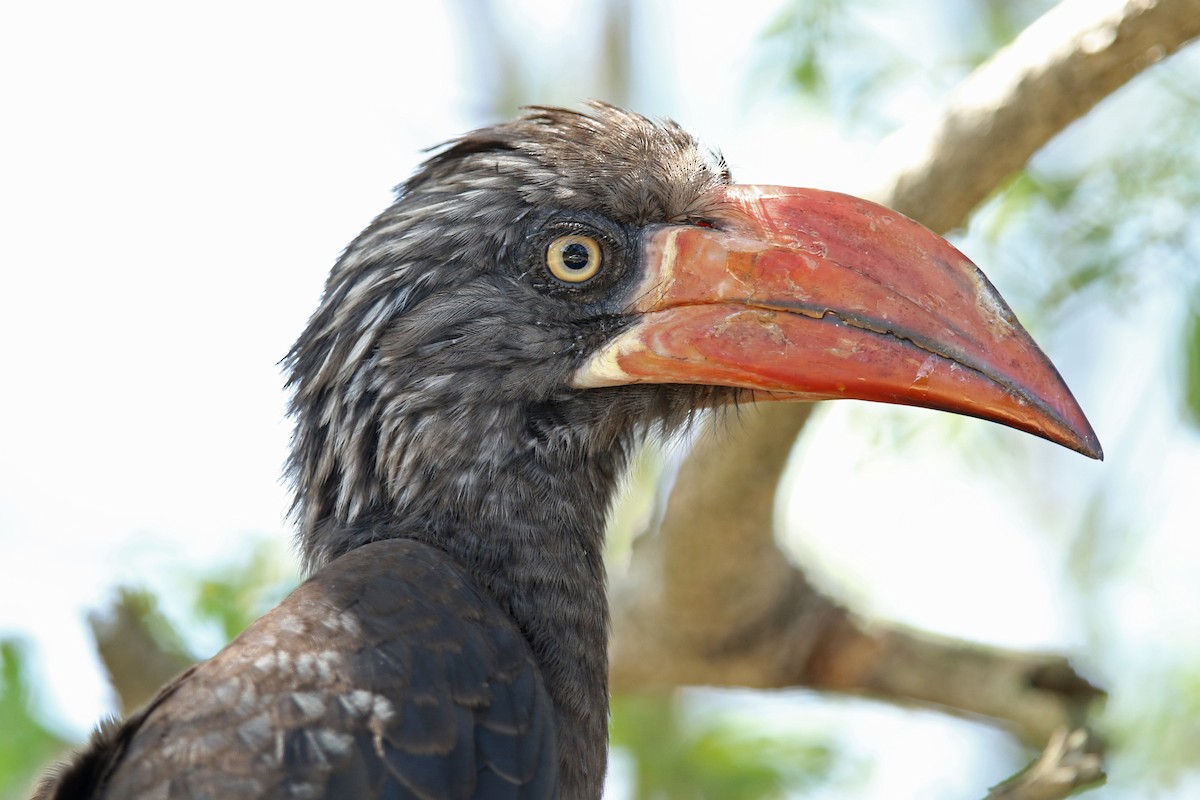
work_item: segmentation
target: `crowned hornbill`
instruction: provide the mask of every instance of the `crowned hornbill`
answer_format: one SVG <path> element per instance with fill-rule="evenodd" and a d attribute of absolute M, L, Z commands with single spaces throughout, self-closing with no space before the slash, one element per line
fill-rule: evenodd
<path fill-rule="evenodd" d="M 517 120 L 467 134 L 435 153 L 399 191 L 397 199 L 343 252 L 327 283 L 322 302 L 287 359 L 296 427 L 290 466 L 308 581 L 218 655 L 181 675 L 140 712 L 97 733 L 84 753 L 41 785 L 38 797 L 144 797 L 599 798 L 607 750 L 607 609 L 602 544 L 606 511 L 631 447 L 648 426 L 675 426 L 695 411 L 741 400 L 854 398 L 925 406 L 993 419 L 1099 458 L 1098 441 L 1065 384 L 982 274 L 946 241 L 898 214 L 857 198 L 812 190 L 731 184 L 726 165 L 679 128 L 596 103 L 585 113 L 538 107 Z"/>

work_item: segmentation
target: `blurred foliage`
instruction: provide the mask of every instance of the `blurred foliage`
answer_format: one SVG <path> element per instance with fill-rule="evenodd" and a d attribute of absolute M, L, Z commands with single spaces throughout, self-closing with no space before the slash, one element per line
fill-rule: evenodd
<path fill-rule="evenodd" d="M 120 607 L 126 596 L 144 596 L 142 622 L 147 632 L 164 651 L 176 650 L 189 653 L 192 659 L 206 658 L 237 636 L 254 621 L 280 602 L 299 582 L 293 561 L 282 543 L 272 539 L 263 538 L 248 542 L 245 551 L 232 562 L 200 571 L 187 572 L 172 583 L 180 588 L 172 593 L 183 601 L 181 610 L 170 618 L 158 610 L 159 606 L 150 590 L 122 588 L 113 607 Z"/>
<path fill-rule="evenodd" d="M 849 6 L 845 0 L 803 0 L 788 4 L 766 30 L 763 37 L 767 45 L 777 48 L 771 55 L 771 70 L 783 72 L 794 88 L 811 95 L 825 95 L 829 88 L 829 78 L 826 63 L 829 50 L 846 41 L 848 35 L 844 29 Z"/>
<path fill-rule="evenodd" d="M 509 118 L 526 104 L 573 105 L 583 98 L 598 98 L 623 106 L 631 105 L 633 90 L 633 0 L 610 0 L 577 4 L 569 18 L 569 28 L 556 30 L 551 26 L 539 28 L 538 33 L 548 39 L 545 46 L 531 47 L 529 17 L 537 13 L 537 4 L 518 0 L 503 2 L 477 2 L 473 0 L 454 0 L 453 5 L 465 39 L 465 49 L 473 63 L 478 88 L 475 102 L 486 117 Z M 569 55 L 570 68 L 564 68 L 564 55 Z"/>
<path fill-rule="evenodd" d="M 1146 692 L 1112 702 L 1105 715 L 1106 733 L 1110 740 L 1114 761 L 1121 767 L 1112 771 L 1127 784 L 1134 783 L 1146 790 L 1154 787 L 1166 790 L 1176 786 L 1200 766 L 1200 755 L 1197 751 L 1200 740 L 1200 663 L 1169 663 L 1172 659 L 1164 658 L 1138 677 L 1141 681 L 1160 690 Z"/>
<path fill-rule="evenodd" d="M 1038 320 L 1050 324 L 1081 306 L 1103 302 L 1117 310 L 1133 306 L 1139 292 L 1168 285 L 1186 291 L 1200 280 L 1194 266 L 1200 256 L 1200 240 L 1193 221 L 1194 209 L 1200 207 L 1200 144 L 1193 132 L 1200 129 L 1200 104 L 1176 96 L 1159 97 L 1163 123 L 1134 140 L 1119 142 L 1119 147 L 1045 165 L 1038 162 L 1013 178 L 976 214 L 991 250 L 987 257 L 1023 280 L 1016 290 Z"/>
<path fill-rule="evenodd" d="M 1185 378 L 1183 383 L 1184 401 L 1183 405 L 1189 422 L 1195 427 L 1200 428 L 1200 296 L 1193 295 L 1189 310 L 1184 333 L 1184 366 L 1183 370 Z"/>
<path fill-rule="evenodd" d="M 877 133 L 895 123 L 881 99 L 923 84 L 948 86 L 989 57 L 1053 4 L 1050 0 L 970 0 L 956 8 L 941 5 L 890 5 L 879 0 L 791 0 L 763 32 L 763 47 L 759 57 L 759 72 L 773 80 L 782 76 L 785 85 L 797 94 L 820 104 L 848 127 L 865 126 Z M 915 50 L 900 29 L 924 13 L 927 26 L 941 21 L 953 35 L 945 37 L 937 53 Z"/>
<path fill-rule="evenodd" d="M 805 735 L 781 733 L 765 734 L 760 723 L 729 712 L 701 712 L 684 702 L 681 693 L 664 691 L 659 693 L 632 693 L 613 696 L 611 730 L 612 746 L 623 751 L 632 760 L 634 795 L 639 800 L 762 800 L 784 797 L 829 781 L 836 759 L 830 746 Z"/>
<path fill-rule="evenodd" d="M 1200 784 L 1200 644 L 1192 637 L 1165 646 L 1140 632 L 1129 635 L 1116 620 L 1126 612 L 1124 605 L 1150 602 L 1143 612 L 1182 620 L 1175 626 L 1190 631 L 1195 608 L 1167 608 L 1174 598 L 1167 587 L 1144 587 L 1142 596 L 1122 590 L 1144 557 L 1141 549 L 1154 532 L 1138 509 L 1122 514 L 1119 491 L 1100 491 L 1087 509 L 1068 564 L 1081 596 L 1077 600 L 1084 608 L 1089 658 L 1108 673 L 1105 677 L 1111 691 L 1098 725 L 1109 743 L 1110 785 L 1126 791 L 1125 797 L 1159 796 L 1186 780 Z M 1188 797 L 1196 795 L 1184 792 L 1177 796 Z"/>
<path fill-rule="evenodd" d="M 245 560 L 220 571 L 196 578 L 194 610 L 199 619 L 218 625 L 224 642 L 232 640 L 254 621 L 280 602 L 296 585 L 297 577 L 291 562 L 281 550 L 279 543 L 272 540 L 259 540 L 250 550 Z"/>
<path fill-rule="evenodd" d="M 28 648 L 23 641 L 16 639 L 2 639 L 0 643 L 0 719 L 3 723 L 0 727 L 0 799 L 24 797 L 40 768 L 68 745 L 45 726 L 31 708 L 31 698 L 37 681 L 31 665 Z"/>

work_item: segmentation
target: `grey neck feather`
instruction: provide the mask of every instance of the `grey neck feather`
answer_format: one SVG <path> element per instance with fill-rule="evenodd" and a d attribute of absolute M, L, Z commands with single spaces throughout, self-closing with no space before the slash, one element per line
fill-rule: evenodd
<path fill-rule="evenodd" d="M 624 464 L 625 447 L 611 447 L 585 458 L 584 429 L 558 424 L 554 430 L 538 430 L 546 422 L 521 409 L 475 409 L 459 407 L 442 418 L 423 421 L 421 439 L 408 445 L 413 456 L 422 466 L 420 483 L 406 484 L 393 508 L 365 513 L 354 524 L 328 518 L 309 533 L 308 539 L 325 560 L 372 540 L 400 536 L 424 541 L 447 552 L 474 576 L 475 583 L 512 616 L 533 650 L 558 713 L 563 797 L 598 797 L 607 758 L 607 649 L 608 617 L 603 556 L 604 521 L 609 502 Z M 573 446 L 562 440 L 575 437 Z"/>

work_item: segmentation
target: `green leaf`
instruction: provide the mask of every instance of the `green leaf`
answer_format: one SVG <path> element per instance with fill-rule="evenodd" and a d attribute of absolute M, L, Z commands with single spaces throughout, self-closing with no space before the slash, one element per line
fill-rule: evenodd
<path fill-rule="evenodd" d="M 1200 300 L 1191 304 L 1183 333 L 1184 370 L 1183 393 L 1183 406 L 1186 420 L 1194 426 L 1200 427 Z"/>
<path fill-rule="evenodd" d="M 284 564 L 277 543 L 267 540 L 256 542 L 246 561 L 197 580 L 195 608 L 199 618 L 218 624 L 226 641 L 232 640 L 254 621 L 281 600 L 296 585 L 295 577 Z"/>
<path fill-rule="evenodd" d="M 21 640 L 5 639 L 0 641 L 0 798 L 22 797 L 40 769 L 65 748 L 68 744 L 54 734 L 32 715 L 29 707 L 33 684 L 27 647 Z"/>
<path fill-rule="evenodd" d="M 831 747 L 807 734 L 762 731 L 756 722 L 734 712 L 699 711 L 689 707 L 684 694 L 667 692 L 614 695 L 611 733 L 614 747 L 620 748 L 633 760 L 636 796 L 644 800 L 761 800 L 767 798 L 784 798 L 795 791 L 827 781 L 836 761 Z"/>

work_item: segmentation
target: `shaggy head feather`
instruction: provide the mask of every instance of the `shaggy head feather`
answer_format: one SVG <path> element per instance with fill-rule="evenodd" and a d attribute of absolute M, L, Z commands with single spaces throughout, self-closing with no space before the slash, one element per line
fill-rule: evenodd
<path fill-rule="evenodd" d="M 290 469 L 303 554 L 311 570 L 370 538 L 391 535 L 382 528 L 437 527 L 442 519 L 459 526 L 485 512 L 492 486 L 520 459 L 546 462 L 546 469 L 571 469 L 574 465 L 549 462 L 601 456 L 599 484 L 614 482 L 632 435 L 657 422 L 680 420 L 719 390 L 697 387 L 641 387 L 583 392 L 568 387 L 569 377 L 588 352 L 626 325 L 640 229 L 648 224 L 682 222 L 706 217 L 705 193 L 731 179 L 725 163 L 673 123 L 653 121 L 611 106 L 594 103 L 587 113 L 537 107 L 515 121 L 480 129 L 447 144 L 398 189 L 397 198 L 343 253 L 327 283 L 321 304 L 286 360 L 296 425 Z M 605 274 L 583 291 L 569 291 L 549 280 L 544 270 L 546 243 L 574 225 L 599 233 L 606 243 Z M 518 492 L 518 500 L 539 500 L 537 485 Z M 612 486 L 600 485 L 598 503 L 602 515 Z"/>

